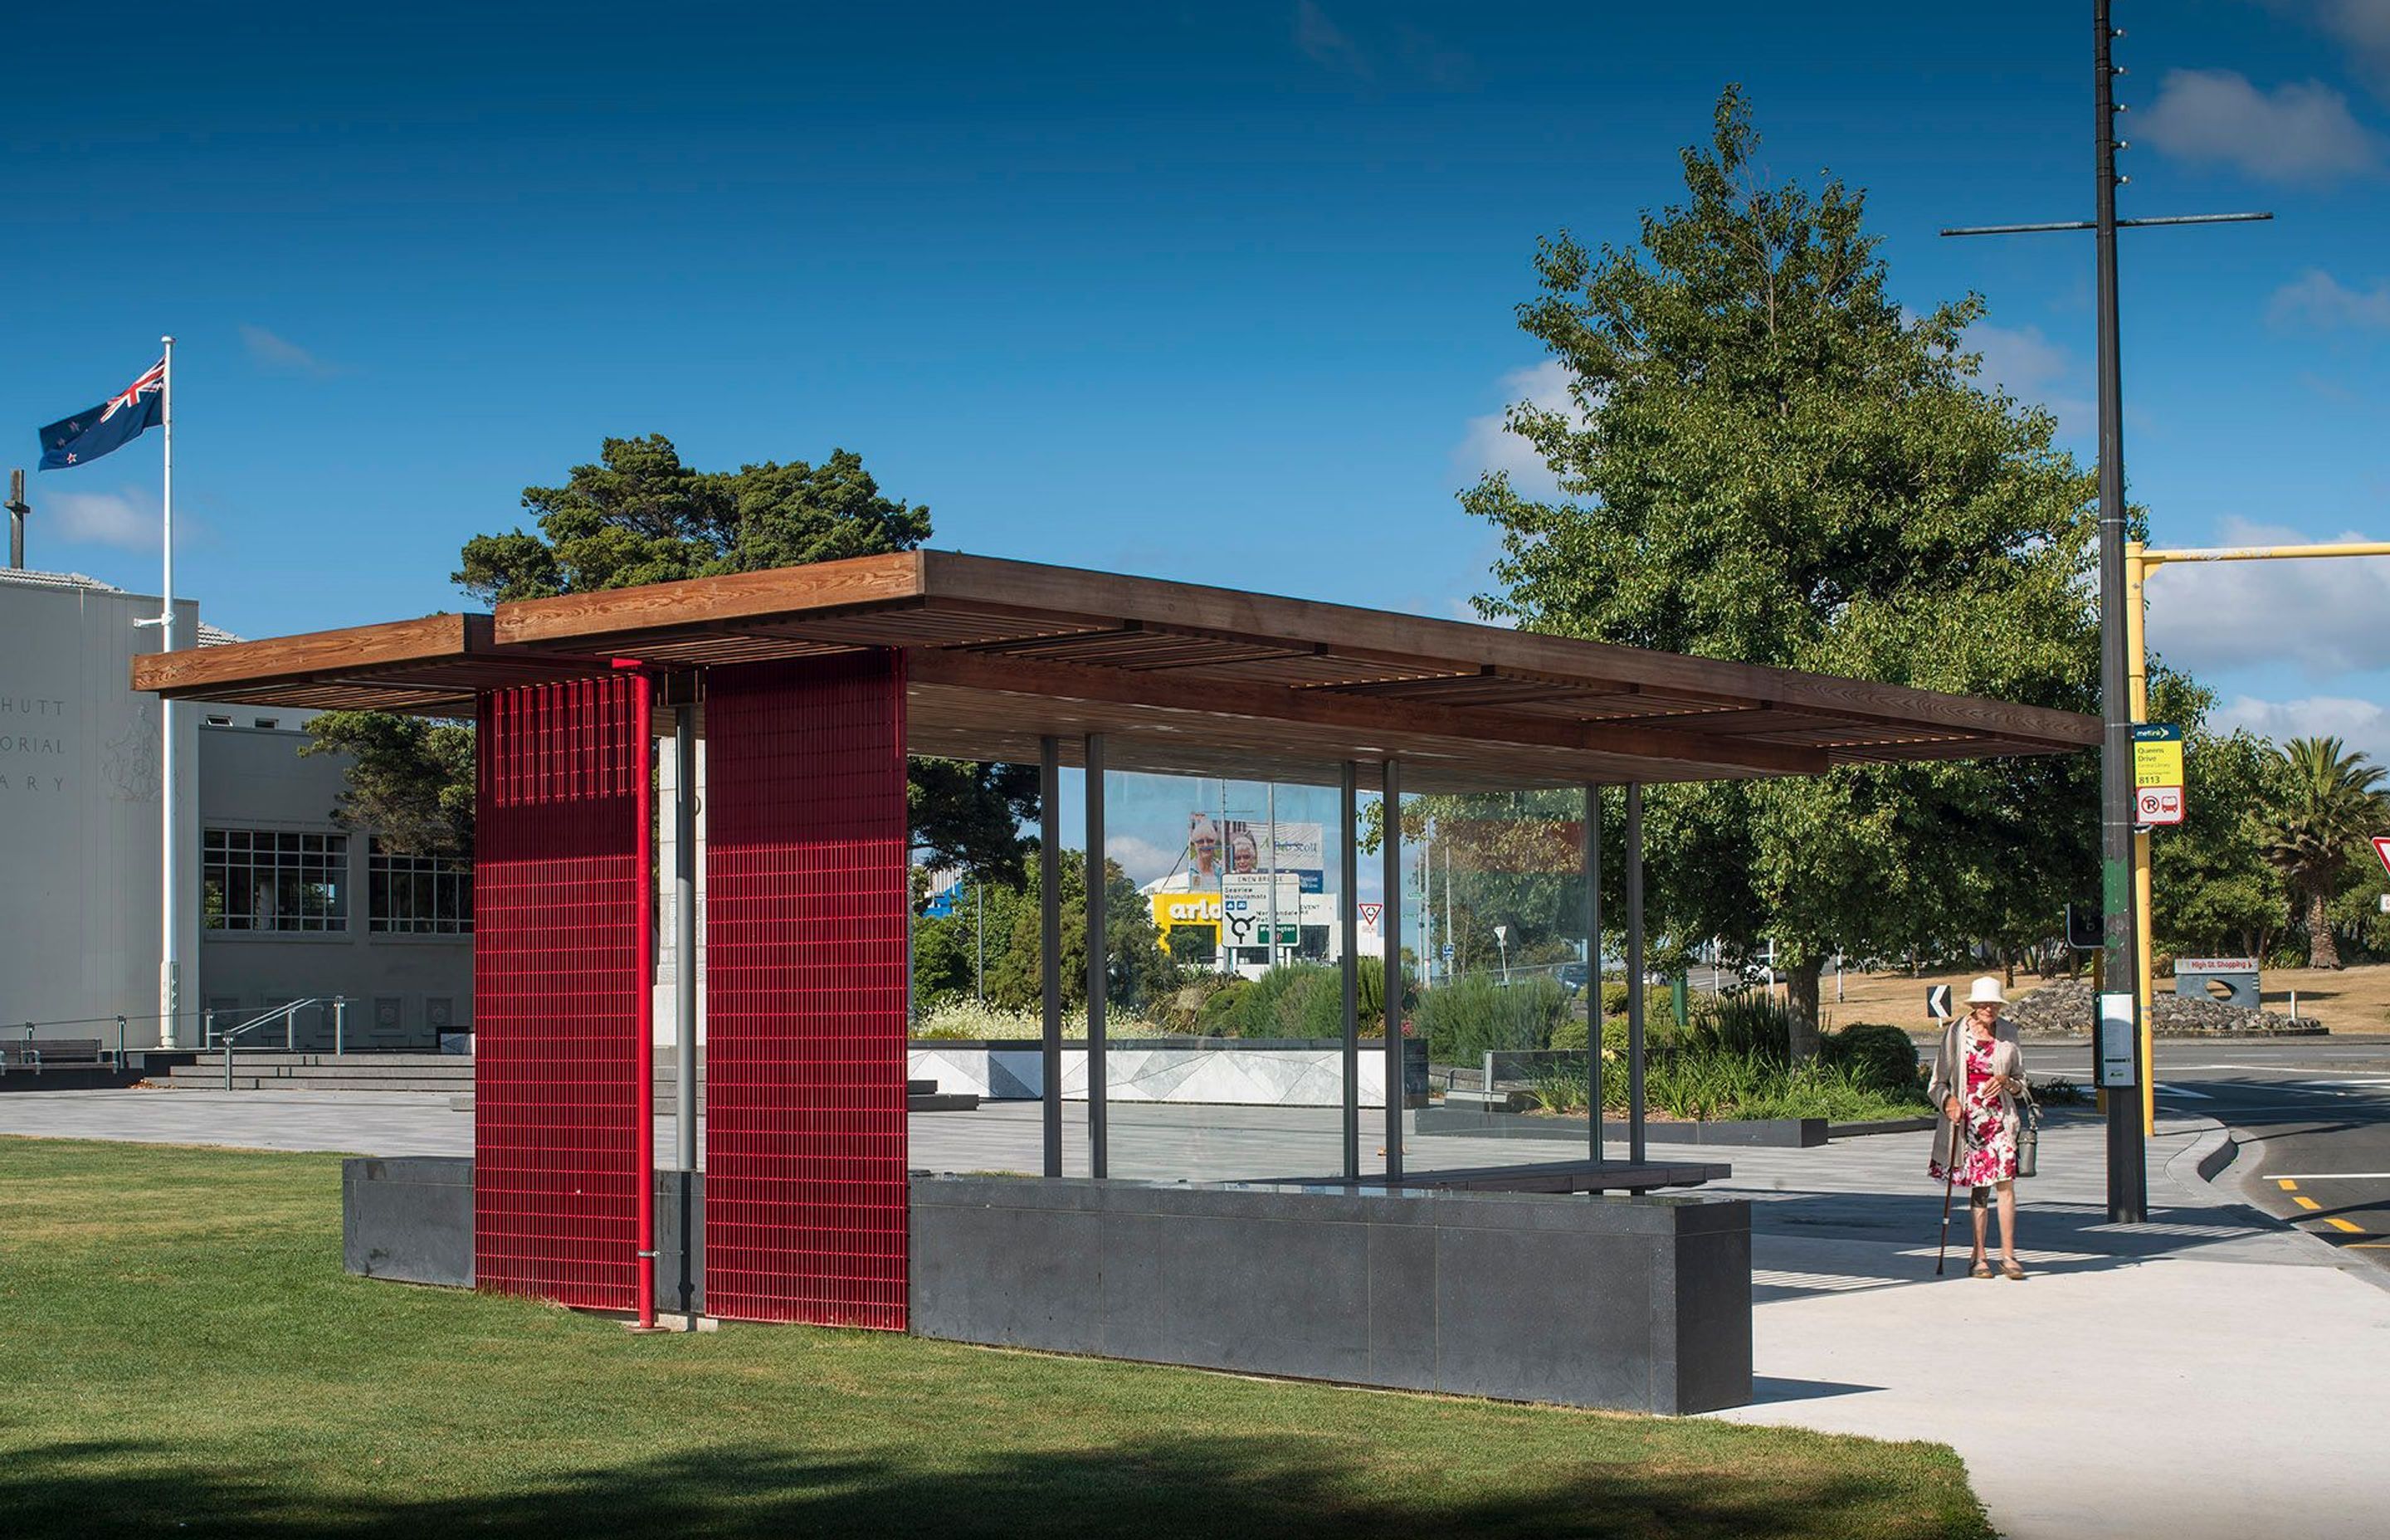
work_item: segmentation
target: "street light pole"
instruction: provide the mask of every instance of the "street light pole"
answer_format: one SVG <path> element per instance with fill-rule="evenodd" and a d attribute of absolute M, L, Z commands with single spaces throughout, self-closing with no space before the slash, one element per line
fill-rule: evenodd
<path fill-rule="evenodd" d="M 2120 227 L 2270 220 L 2266 212 L 2119 219 L 2114 192 L 2124 180 L 2114 173 L 2115 119 L 2122 110 L 2114 101 L 2113 40 L 2124 34 L 2111 25 L 2111 0 L 2094 0 L 2094 93 L 2095 217 L 2090 220 L 1944 229 L 1944 237 L 2090 230 L 2095 234 L 2098 302 L 2099 525 L 2103 735 L 2101 806 L 2105 996 L 2093 1030 L 2097 1054 L 2110 1009 L 2130 1035 L 2130 1062 L 2138 1072 L 2146 1060 L 2142 1046 L 2146 1028 L 2139 993 L 2130 982 L 2139 976 L 2134 876 L 2135 853 L 2132 714 L 2128 673 L 2127 514 L 2124 494 L 2116 239 Z M 2146 1145 L 2139 1098 L 2117 1094 L 2107 1097 L 2108 1212 L 2110 1223 L 2143 1223 L 2147 1211 Z"/>
<path fill-rule="evenodd" d="M 2104 723 L 2101 804 L 2105 978 L 2114 982 L 2139 978 L 2133 880 L 2133 750 L 2127 673 L 2125 552 L 2127 520 L 2121 456 L 2122 428 L 2118 310 L 2112 41 L 2109 0 L 2095 0 L 2095 211 L 2098 296 L 2099 535 L 2101 607 L 2101 692 Z M 2146 1218 L 2146 1149 L 2139 1107 L 2114 1094 L 2107 1103 L 2108 1200 L 2111 1223 L 2139 1223 Z M 2143 1030 L 2137 992 L 2125 992 L 2135 1055 Z M 2108 1001 L 2102 1000 L 2100 1030 L 2104 1032 Z"/>

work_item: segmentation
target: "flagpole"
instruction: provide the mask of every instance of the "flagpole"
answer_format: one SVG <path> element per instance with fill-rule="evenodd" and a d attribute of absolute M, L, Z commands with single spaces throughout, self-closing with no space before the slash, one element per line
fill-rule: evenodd
<path fill-rule="evenodd" d="M 179 853 L 176 712 L 172 699 L 161 699 L 161 797 L 160 1046 L 168 1049 L 178 1046 L 179 984 L 179 886 L 175 877 Z M 163 431 L 163 524 L 161 651 L 176 650 L 173 475 L 173 422 L 174 397 L 172 382 L 173 336 L 161 338 L 164 351 L 161 379 L 161 424 Z"/>

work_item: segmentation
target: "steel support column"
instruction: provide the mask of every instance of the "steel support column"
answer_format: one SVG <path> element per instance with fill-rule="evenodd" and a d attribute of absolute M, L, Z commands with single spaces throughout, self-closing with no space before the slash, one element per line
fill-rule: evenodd
<path fill-rule="evenodd" d="M 1381 821 L 1382 899 L 1381 931 L 1384 989 L 1385 1174 L 1398 1178 L 1402 1174 L 1402 1116 L 1404 1097 L 1403 971 L 1401 954 L 1402 842 L 1398 761 L 1389 758 L 1382 762 Z"/>
<path fill-rule="evenodd" d="M 1060 916 L 1060 751 L 1058 738 L 1048 736 L 1040 738 L 1040 932 L 1042 1027 L 1041 1032 L 1041 1101 L 1043 1141 L 1043 1175 L 1051 1178 L 1062 1176 L 1062 1033 Z"/>
<path fill-rule="evenodd" d="M 1587 937 L 1587 959 L 1585 989 L 1587 1015 L 1588 1155 L 1597 1164 L 1603 1159 L 1602 998 L 1601 936 L 1602 801 L 1600 786 L 1588 782 L 1584 788 L 1585 814 L 1583 860 L 1587 893 L 1585 919 Z"/>
<path fill-rule="evenodd" d="M 697 974 L 697 892 L 695 837 L 697 795 L 696 706 L 685 702 L 675 707 L 674 901 L 675 968 L 675 1166 L 678 1172 L 679 1257 L 677 1308 L 685 1317 L 692 1315 L 695 1281 L 692 1269 L 696 1226 L 693 1174 L 698 1170 Z"/>
<path fill-rule="evenodd" d="M 1342 763 L 1340 774 L 1340 897 L 1339 909 L 1342 1000 L 1342 1138 L 1344 1177 L 1352 1181 L 1359 1178 L 1358 1018 L 1358 938 L 1357 764 L 1348 761 Z"/>
<path fill-rule="evenodd" d="M 1626 950 L 1629 1079 L 1629 1161 L 1639 1165 L 1646 1161 L 1645 1076 L 1645 957 L 1643 841 L 1643 789 L 1639 782 L 1625 786 L 1625 898 L 1626 909 Z"/>
<path fill-rule="evenodd" d="M 675 832 L 674 909 L 676 966 L 675 978 L 675 1165 L 684 1172 L 697 1170 L 697 864 L 696 860 L 697 743 L 694 704 L 681 704 L 675 709 Z"/>
<path fill-rule="evenodd" d="M 1088 734 L 1084 740 L 1086 849 L 1084 886 L 1085 890 L 1087 1009 L 1087 1110 L 1090 1176 L 1099 1179 L 1108 1176 L 1105 1022 L 1109 979 L 1106 939 L 1104 741 L 1101 735 Z"/>

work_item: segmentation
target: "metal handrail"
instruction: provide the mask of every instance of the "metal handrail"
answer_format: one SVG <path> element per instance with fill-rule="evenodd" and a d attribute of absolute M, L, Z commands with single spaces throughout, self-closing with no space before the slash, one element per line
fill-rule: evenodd
<path fill-rule="evenodd" d="M 232 1045 L 238 1038 L 280 1021 L 285 1029 L 285 1051 L 295 1051 L 295 1014 L 309 1007 L 331 1010 L 335 1056 L 345 1055 L 345 1015 L 348 1000 L 343 995 L 326 997 L 310 997 L 276 1006 L 219 1033 L 215 1024 L 221 1011 L 211 1008 L 172 1013 L 173 1018 L 194 1017 L 200 1024 L 199 1052 L 220 1049 L 227 1056 L 227 1090 L 232 1077 Z M 114 1025 L 115 1044 L 109 1060 L 119 1072 L 128 1063 L 127 1034 L 130 1020 L 165 1020 L 171 1013 L 119 1013 L 115 1015 L 12 1023 L 22 1031 L 21 1060 L 39 1075 L 45 1065 L 38 1043 L 38 1029 L 45 1027 Z"/>
<path fill-rule="evenodd" d="M 115 1070 L 122 1071 L 126 1061 L 126 1046 L 127 1018 L 121 1014 L 113 1017 L 44 1022 L 25 1021 L 22 1025 L 24 1046 L 20 1058 L 37 1076 L 43 1072 L 44 1060 L 37 1042 L 36 1028 L 45 1025 L 77 1025 L 104 1024 L 112 1020 L 115 1027 L 115 1046 L 110 1062 Z"/>
<path fill-rule="evenodd" d="M 235 1090 L 235 1041 L 246 1033 L 269 1026 L 278 1019 L 284 1027 L 285 1052 L 295 1051 L 295 1014 L 302 1008 L 332 1007 L 335 1015 L 335 1054 L 344 1052 L 343 1035 L 345 997 L 309 997 L 274 1007 L 223 1033 L 215 1041 L 225 1057 L 225 1091 Z"/>

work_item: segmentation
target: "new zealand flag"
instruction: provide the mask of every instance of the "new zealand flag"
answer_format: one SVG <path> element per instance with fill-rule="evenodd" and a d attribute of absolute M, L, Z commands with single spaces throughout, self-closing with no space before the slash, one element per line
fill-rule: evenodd
<path fill-rule="evenodd" d="M 165 366 L 162 360 L 113 399 L 40 430 L 41 469 L 68 468 L 88 462 L 119 448 L 164 418 Z"/>

